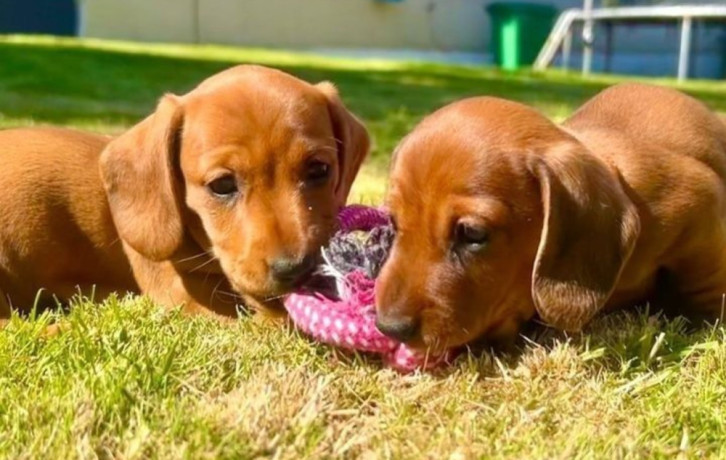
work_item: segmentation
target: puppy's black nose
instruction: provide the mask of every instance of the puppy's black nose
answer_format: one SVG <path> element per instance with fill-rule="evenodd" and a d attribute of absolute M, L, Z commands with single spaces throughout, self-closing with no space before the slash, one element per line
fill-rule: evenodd
<path fill-rule="evenodd" d="M 315 267 L 315 259 L 310 256 L 306 256 L 301 259 L 297 259 L 282 257 L 274 260 L 269 264 L 272 277 L 277 281 L 286 284 L 293 284 L 311 272 Z"/>
<path fill-rule="evenodd" d="M 416 318 L 410 317 L 385 318 L 378 315 L 376 321 L 376 326 L 380 332 L 389 337 L 402 342 L 406 342 L 414 338 L 419 331 L 420 322 Z"/>

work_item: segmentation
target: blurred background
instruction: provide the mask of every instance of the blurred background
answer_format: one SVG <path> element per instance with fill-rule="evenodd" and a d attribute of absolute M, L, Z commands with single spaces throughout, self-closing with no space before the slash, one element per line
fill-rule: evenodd
<path fill-rule="evenodd" d="M 558 122 L 564 119 L 582 103 L 607 86 L 628 79 L 655 81 L 690 93 L 720 112 L 726 111 L 726 0 L 714 2 L 623 0 L 535 0 L 521 1 L 467 0 L 0 0 L 0 128 L 33 125 L 58 125 L 114 134 L 122 132 L 152 111 L 159 97 L 166 92 L 183 94 L 214 73 L 239 63 L 255 63 L 275 67 L 313 83 L 325 80 L 334 81 L 348 107 L 366 123 L 373 140 L 370 156 L 356 184 L 354 199 L 375 202 L 382 196 L 389 156 L 401 138 L 429 113 L 457 99 L 486 94 L 527 103 Z"/>
<path fill-rule="evenodd" d="M 520 65 L 528 65 L 536 57 L 560 14 L 569 9 L 586 7 L 587 0 L 532 0 L 527 3 L 481 0 L 0 0 L 0 33 L 35 33 L 156 42 L 205 43 L 304 50 L 331 55 L 434 61 L 473 64 L 502 63 L 506 49 L 500 40 L 514 40 L 512 33 L 522 35 Z M 674 76 L 677 70 L 682 34 L 682 17 L 659 17 L 656 12 L 653 17 L 603 20 L 594 24 L 592 71 L 657 76 Z M 594 0 L 593 8 L 685 6 L 715 6 L 723 9 L 722 16 L 695 19 L 689 29 L 687 73 L 689 77 L 719 79 L 726 74 L 726 1 Z M 581 23 L 572 25 L 571 56 L 567 63 L 574 68 L 581 66 Z M 507 21 L 518 15 L 520 29 L 513 32 Z M 563 65 L 560 48 L 549 65 Z"/>

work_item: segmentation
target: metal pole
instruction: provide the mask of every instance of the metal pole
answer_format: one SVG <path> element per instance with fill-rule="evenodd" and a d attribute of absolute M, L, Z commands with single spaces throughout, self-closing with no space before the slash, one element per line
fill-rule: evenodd
<path fill-rule="evenodd" d="M 571 55 L 572 35 L 572 30 L 568 28 L 563 39 L 562 46 L 562 62 L 563 68 L 567 70 L 569 68 L 569 64 Z"/>
<path fill-rule="evenodd" d="M 681 26 L 680 46 L 677 77 L 679 82 L 684 81 L 688 75 L 688 70 L 690 49 L 692 22 L 692 17 L 686 16 L 682 19 Z"/>
<path fill-rule="evenodd" d="M 582 62 L 582 73 L 585 77 L 590 74 L 592 66 L 593 47 L 594 39 L 593 28 L 594 30 L 594 22 L 592 18 L 593 0 L 584 0 L 583 8 L 584 18 L 584 25 L 582 33 L 583 45 L 584 43 Z"/>
<path fill-rule="evenodd" d="M 86 11 L 87 6 L 85 0 L 76 0 L 75 3 L 76 8 L 77 20 L 76 35 L 80 37 L 85 37 L 86 35 L 87 12 Z"/>

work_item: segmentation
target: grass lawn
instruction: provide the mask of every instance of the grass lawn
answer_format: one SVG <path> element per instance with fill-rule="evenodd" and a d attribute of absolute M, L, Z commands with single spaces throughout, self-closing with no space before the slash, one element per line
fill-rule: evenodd
<path fill-rule="evenodd" d="M 295 332 L 243 318 L 231 326 L 163 311 L 142 298 L 112 298 L 99 303 L 80 299 L 67 317 L 72 328 L 52 338 L 41 337 L 41 327 L 51 316 L 15 321 L 0 333 L 0 456 L 11 458 L 424 458 L 502 458 L 726 457 L 726 335 L 721 327 L 688 332 L 683 322 L 647 314 L 621 313 L 598 319 L 584 334 L 565 338 L 542 330 L 522 339 L 517 351 L 466 355 L 453 366 L 436 374 L 400 376 L 371 359 L 347 356 L 310 342 Z M 490 69 L 423 64 L 335 60 L 295 53 L 215 47 L 195 47 L 9 37 L 0 40 L 0 127 L 53 124 L 117 133 L 150 112 L 163 91 L 184 92 L 211 73 L 243 61 L 276 66 L 313 82 L 328 78 L 337 84 L 346 103 L 368 123 L 374 139 L 374 150 L 355 188 L 355 200 L 378 203 L 383 190 L 387 158 L 395 143 L 425 114 L 460 97 L 489 93 L 529 103 L 558 120 L 587 98 L 616 79 L 597 77 L 585 81 L 558 71 L 544 76 L 527 73 L 506 74 Z M 696 82 L 682 87 L 720 111 L 726 111 L 726 84 Z"/>

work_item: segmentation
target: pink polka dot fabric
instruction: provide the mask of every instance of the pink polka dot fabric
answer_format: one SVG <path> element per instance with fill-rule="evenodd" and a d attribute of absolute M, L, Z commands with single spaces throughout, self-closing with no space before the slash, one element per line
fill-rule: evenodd
<path fill-rule="evenodd" d="M 431 369 L 447 361 L 448 354 L 433 356 L 418 352 L 382 334 L 375 326 L 375 311 L 372 305 L 354 305 L 345 301 L 336 301 L 319 295 L 299 294 L 291 294 L 285 303 L 291 318 L 296 327 L 318 341 L 351 350 L 381 354 L 386 365 L 401 371 L 413 371 L 419 369 Z"/>
<path fill-rule="evenodd" d="M 376 315 L 374 301 L 374 292 L 375 280 L 370 280 L 361 272 L 353 272 L 348 275 L 342 286 L 341 301 L 326 297 L 319 293 L 293 293 L 286 298 L 285 305 L 295 326 L 315 340 L 345 349 L 378 354 L 382 356 L 385 365 L 403 372 L 432 369 L 449 361 L 451 354 L 433 355 L 417 351 L 382 334 L 375 325 Z M 358 206 L 345 208 L 341 216 L 341 226 L 344 231 L 357 229 L 370 230 L 372 222 L 382 222 L 386 220 L 386 216 L 380 209 Z"/>

